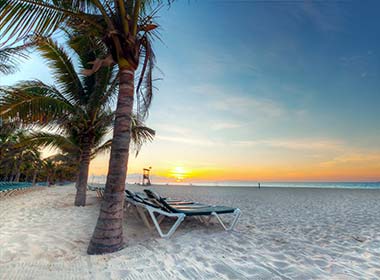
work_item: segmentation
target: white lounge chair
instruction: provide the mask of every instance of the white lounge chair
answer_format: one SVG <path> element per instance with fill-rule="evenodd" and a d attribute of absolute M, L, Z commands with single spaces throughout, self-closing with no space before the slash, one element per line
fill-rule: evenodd
<path fill-rule="evenodd" d="M 202 221 L 208 223 L 212 217 L 216 217 L 217 220 L 225 230 L 233 230 L 235 227 L 241 214 L 240 208 L 234 208 L 222 206 L 214 206 L 190 202 L 188 204 L 184 203 L 179 205 L 177 204 L 171 204 L 165 199 L 154 193 L 154 197 L 146 198 L 132 192 L 128 191 L 126 197 L 127 201 L 139 208 L 145 209 L 148 213 L 156 229 L 161 237 L 166 238 L 170 238 L 185 218 L 190 216 L 197 217 Z M 174 223 L 166 233 L 163 232 L 160 223 L 165 217 L 176 218 Z M 233 219 L 230 225 L 228 226 L 223 222 L 220 216 L 223 214 L 233 214 Z M 145 223 L 147 223 L 147 219 L 142 217 Z M 208 220 L 204 218 L 208 216 Z"/>

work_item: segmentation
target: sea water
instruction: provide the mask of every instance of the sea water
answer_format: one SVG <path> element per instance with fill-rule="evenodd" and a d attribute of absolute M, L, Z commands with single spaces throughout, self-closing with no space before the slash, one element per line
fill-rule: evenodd
<path fill-rule="evenodd" d="M 260 182 L 260 187 L 263 188 L 313 188 L 336 189 L 380 189 L 380 182 Z M 258 188 L 258 181 L 226 181 L 224 182 L 170 182 L 166 183 L 160 182 L 159 183 L 153 182 L 153 185 L 182 186 L 188 186 L 221 187 L 247 187 Z M 90 183 L 91 186 L 103 187 L 106 185 L 103 183 Z M 133 183 L 129 183 L 130 185 L 134 185 Z"/>
<path fill-rule="evenodd" d="M 380 189 L 380 182 L 260 182 L 260 187 L 265 188 L 265 187 L 291 188 L 317 188 L 350 189 Z M 170 183 L 166 185 L 186 185 L 201 186 L 205 186 L 234 187 L 258 187 L 259 182 L 255 181 L 245 181 L 243 182 L 230 181 L 226 182 L 205 182 L 183 183 Z"/>

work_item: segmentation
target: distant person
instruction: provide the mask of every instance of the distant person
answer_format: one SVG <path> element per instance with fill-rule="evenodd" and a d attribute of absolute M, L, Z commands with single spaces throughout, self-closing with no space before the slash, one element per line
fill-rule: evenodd
<path fill-rule="evenodd" d="M 260 182 L 258 182 L 258 187 L 260 190 Z"/>

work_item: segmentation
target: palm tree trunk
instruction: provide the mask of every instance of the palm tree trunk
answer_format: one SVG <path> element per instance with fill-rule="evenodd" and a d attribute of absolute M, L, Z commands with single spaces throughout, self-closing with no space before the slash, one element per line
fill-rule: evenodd
<path fill-rule="evenodd" d="M 32 182 L 32 185 L 35 186 L 36 184 L 37 173 L 37 169 L 35 170 L 34 170 Z"/>
<path fill-rule="evenodd" d="M 19 182 L 21 173 L 19 168 L 18 170 L 17 168 L 17 172 L 15 177 L 14 182 Z"/>
<path fill-rule="evenodd" d="M 85 206 L 86 204 L 86 197 L 87 185 L 89 169 L 90 160 L 91 152 L 91 148 L 90 139 L 86 139 L 82 149 L 81 160 L 80 158 L 79 169 L 79 173 L 77 177 L 76 186 L 77 191 L 76 192 L 75 202 L 75 206 Z"/>
<path fill-rule="evenodd" d="M 50 171 L 48 171 L 47 180 L 46 178 L 47 184 L 47 186 L 50 187 L 51 186 L 52 178 L 51 180 L 51 175 Z"/>
<path fill-rule="evenodd" d="M 123 214 L 124 194 L 129 152 L 129 146 L 131 138 L 131 119 L 133 107 L 134 87 L 134 71 L 124 68 L 120 68 L 119 85 L 119 92 L 117 106 L 115 114 L 115 120 L 108 173 L 103 200 L 102 200 L 100 212 L 95 230 L 87 250 L 88 254 L 101 254 L 114 252 L 122 249 L 124 245 L 123 238 Z"/>
<path fill-rule="evenodd" d="M 11 180 L 9 181 L 13 182 L 17 182 L 15 181 L 17 176 L 18 170 L 17 161 L 15 161 L 12 171 Z"/>

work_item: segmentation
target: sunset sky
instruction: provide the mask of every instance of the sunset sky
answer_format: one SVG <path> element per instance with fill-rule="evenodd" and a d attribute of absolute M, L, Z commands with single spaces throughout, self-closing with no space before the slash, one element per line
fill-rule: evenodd
<path fill-rule="evenodd" d="M 254 181 L 380 181 L 380 1 L 270 1 L 210 1 L 176 1 L 169 10 L 164 8 L 159 19 L 162 42 L 155 41 L 157 64 L 161 71 L 156 71 L 157 89 L 147 124 L 158 132 L 155 141 L 144 146 L 138 158 L 130 157 L 129 182 L 136 181 L 143 168 L 151 166 L 155 181 L 172 182 L 178 179 L 185 182 Z M 17 74 L 0 78 L 0 84 L 11 84 L 22 79 L 36 78 L 52 83 L 48 68 L 41 59 L 34 55 L 32 59 L 24 63 Z M 91 165 L 90 175 L 107 175 L 108 155 L 97 156 Z"/>

